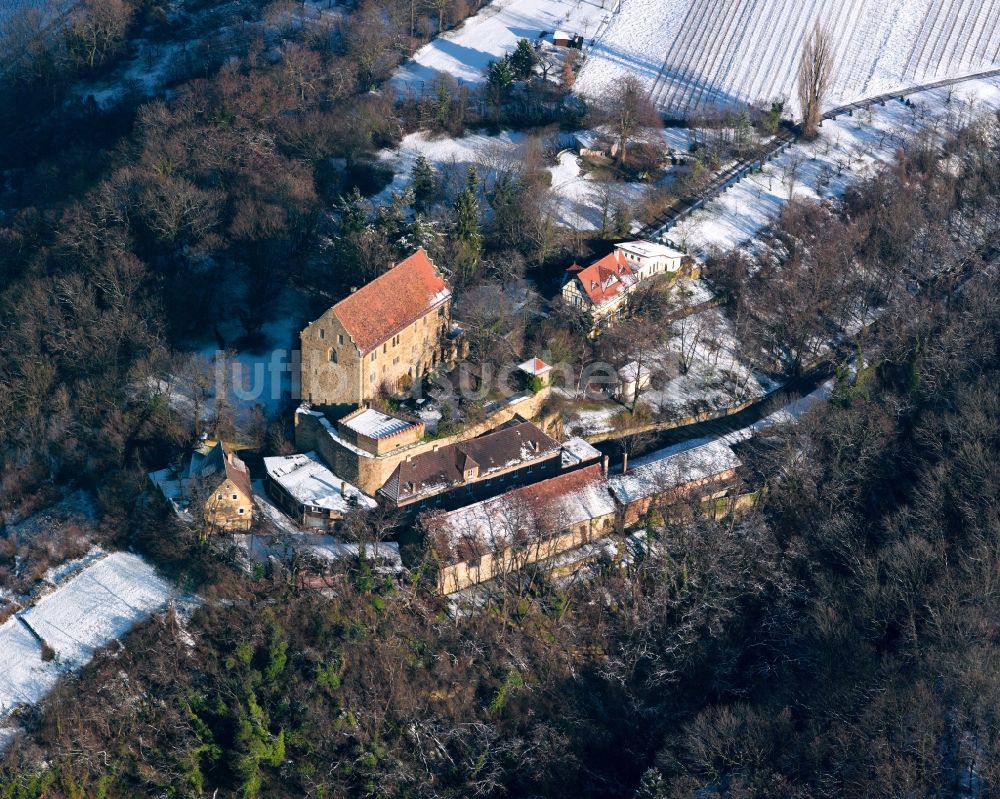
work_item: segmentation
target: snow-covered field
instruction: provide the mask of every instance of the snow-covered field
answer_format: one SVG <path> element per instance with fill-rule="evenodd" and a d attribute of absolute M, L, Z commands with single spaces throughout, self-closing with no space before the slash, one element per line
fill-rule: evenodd
<path fill-rule="evenodd" d="M 658 366 L 664 376 L 659 382 L 654 379 L 653 386 L 641 395 L 640 401 L 657 411 L 674 417 L 687 416 L 709 410 L 715 410 L 758 399 L 777 388 L 778 384 L 751 369 L 743 360 L 732 323 L 721 309 L 711 308 L 675 322 L 663 349 L 655 354 L 649 367 Z"/>
<path fill-rule="evenodd" d="M 99 648 L 124 635 L 134 626 L 165 606 L 174 593 L 170 585 L 160 578 L 152 567 L 137 555 L 120 552 L 103 557 L 91 563 L 28 609 L 7 620 L 0 628 L 0 725 L 18 706 L 38 703 L 53 688 L 60 677 L 85 665 Z M 55 651 L 55 658 L 49 661 L 42 660 L 41 640 Z M 12 734 L 9 728 L 0 727 L 0 749 Z"/>
<path fill-rule="evenodd" d="M 523 133 L 505 131 L 495 136 L 479 133 L 471 133 L 458 138 L 435 137 L 423 132 L 406 135 L 397 150 L 385 150 L 380 155 L 381 160 L 392 167 L 395 173 L 393 181 L 371 201 L 377 205 L 388 202 L 391 193 L 404 191 L 410 184 L 413 165 L 418 155 L 423 155 L 435 168 L 443 184 L 454 187 L 461 184 L 468 166 L 476 166 L 480 176 L 489 186 L 494 170 L 507 164 L 513 167 L 520 158 L 526 140 Z M 570 149 L 559 153 L 556 163 L 548 167 L 558 223 L 571 229 L 584 231 L 600 229 L 605 203 L 611 210 L 621 202 L 634 209 L 654 186 L 650 183 L 616 181 L 602 182 L 594 179 L 593 174 L 583 171 L 580 158 Z M 663 132 L 663 139 L 676 149 L 685 150 L 687 145 L 687 132 L 679 129 L 668 129 Z M 571 144 L 567 136 L 562 144 Z"/>
<path fill-rule="evenodd" d="M 834 73 L 828 107 L 912 85 L 988 69 L 1000 62 L 1000 0 L 623 0 L 620 12 L 613 15 L 606 33 L 591 47 L 576 84 L 577 92 L 593 96 L 615 86 L 627 74 L 634 74 L 649 88 L 651 99 L 664 111 L 683 114 L 709 106 L 739 107 L 782 97 L 796 110 L 795 83 L 803 43 L 818 22 L 830 33 L 834 52 Z"/>
<path fill-rule="evenodd" d="M 557 165 L 550 168 L 552 179 L 551 187 L 558 207 L 557 219 L 560 224 L 571 229 L 584 231 L 600 229 L 605 206 L 612 210 L 621 202 L 634 209 L 651 188 L 650 184 L 631 182 L 604 183 L 594 180 L 591 174 L 582 171 L 580 158 L 571 150 L 560 153 Z"/>
<path fill-rule="evenodd" d="M 468 166 L 475 165 L 482 179 L 489 181 L 489 165 L 497 165 L 503 161 L 515 162 L 526 138 L 522 133 L 504 131 L 495 136 L 482 133 L 470 133 L 459 138 L 441 137 L 422 132 L 414 133 L 405 136 L 396 150 L 382 150 L 379 158 L 394 169 L 394 180 L 382 191 L 371 199 L 376 204 L 388 202 L 390 193 L 401 193 L 410 185 L 413 166 L 418 156 L 423 155 L 434 167 L 442 183 L 460 185 L 464 178 Z"/>
<path fill-rule="evenodd" d="M 603 4 L 598 0 L 495 0 L 455 30 L 438 37 L 417 51 L 413 59 L 403 65 L 393 80 L 393 85 L 401 94 L 409 91 L 419 95 L 439 73 L 447 73 L 464 83 L 477 83 L 484 80 L 484 71 L 489 63 L 514 50 L 519 39 L 526 38 L 533 41 L 544 35 L 563 30 L 584 36 L 588 41 L 606 28 L 611 19 L 611 8 L 616 0 L 607 0 Z"/>
<path fill-rule="evenodd" d="M 760 172 L 752 174 L 663 234 L 665 238 L 694 253 L 703 255 L 709 248 L 731 249 L 754 239 L 759 232 L 776 218 L 791 196 L 804 199 L 839 198 L 850 184 L 872 173 L 878 166 L 891 163 L 896 157 L 899 147 L 918 133 L 930 129 L 944 134 L 957 129 L 984 112 L 1000 110 L 1000 77 L 965 82 L 952 88 L 935 89 L 909 96 L 911 107 L 898 100 L 823 122 L 820 139 L 811 143 L 800 142 L 784 150 Z"/>
<path fill-rule="evenodd" d="M 778 383 L 751 368 L 744 360 L 732 322 L 720 308 L 709 308 L 674 322 L 664 342 L 651 347 L 643 355 L 643 366 L 652 372 L 651 386 L 641 393 L 639 402 L 653 412 L 668 418 L 680 418 L 711 410 L 718 410 L 761 398 L 780 387 Z M 578 404 L 569 411 L 564 421 L 565 428 L 570 434 L 589 435 L 606 432 L 614 428 L 615 417 L 624 411 L 624 407 L 616 402 Z M 711 299 L 711 291 L 699 280 L 682 282 L 676 291 L 684 293 L 682 304 L 688 307 Z M 566 389 L 556 389 L 570 400 L 579 399 Z"/>

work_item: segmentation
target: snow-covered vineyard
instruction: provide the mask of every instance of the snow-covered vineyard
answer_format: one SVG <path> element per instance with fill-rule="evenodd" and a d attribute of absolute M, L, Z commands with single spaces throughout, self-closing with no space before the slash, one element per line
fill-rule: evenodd
<path fill-rule="evenodd" d="M 637 75 L 649 88 L 651 98 L 664 112 L 683 115 L 711 106 L 737 107 L 783 97 L 795 106 L 795 80 L 804 41 L 818 22 L 831 34 L 835 54 L 833 86 L 827 101 L 832 106 L 942 77 L 971 73 L 993 67 L 1000 58 L 1000 2 L 994 0 L 737 0 L 624 0 L 602 37 L 594 42 L 576 86 L 583 94 L 598 94 L 629 73 Z"/>
<path fill-rule="evenodd" d="M 20 706 L 38 703 L 52 690 L 60 677 L 85 665 L 98 649 L 127 633 L 132 627 L 163 608 L 175 592 L 140 556 L 121 552 L 107 555 L 97 550 L 87 557 L 48 574 L 45 580 L 58 585 L 29 608 L 14 615 L 0 626 L 0 749 L 14 733 L 14 728 L 7 725 L 11 714 Z"/>
<path fill-rule="evenodd" d="M 830 33 L 834 50 L 834 72 L 828 107 L 940 78 L 981 72 L 1000 63 L 1000 0 L 620 0 L 496 0 L 455 30 L 424 46 L 393 80 L 397 90 L 422 90 L 438 73 L 447 73 L 465 83 L 481 82 L 488 62 L 512 51 L 519 38 L 549 38 L 556 29 L 584 37 L 587 53 L 576 84 L 578 93 L 594 96 L 619 83 L 626 73 L 636 75 L 647 87 L 654 102 L 666 114 L 685 115 L 710 107 L 738 108 L 783 97 L 796 112 L 795 84 L 803 43 L 818 22 Z"/>

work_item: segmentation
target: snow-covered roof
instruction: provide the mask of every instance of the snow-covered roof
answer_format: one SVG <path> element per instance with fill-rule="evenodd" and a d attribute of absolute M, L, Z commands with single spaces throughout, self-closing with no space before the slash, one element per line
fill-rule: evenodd
<path fill-rule="evenodd" d="M 599 460 L 602 454 L 599 450 L 581 437 L 573 436 L 562 443 L 563 453 L 562 461 L 564 466 L 576 465 L 582 463 L 594 460 Z"/>
<path fill-rule="evenodd" d="M 655 258 L 659 257 L 670 258 L 682 258 L 684 254 L 676 250 L 663 244 L 658 243 L 645 240 L 639 240 L 622 243 L 616 245 L 617 248 L 630 253 L 633 253 L 643 258 Z"/>
<path fill-rule="evenodd" d="M 625 505 L 678 488 L 687 484 L 712 478 L 739 467 L 741 463 L 729 445 L 722 441 L 716 440 L 660 459 L 647 462 L 635 467 L 625 474 L 615 475 L 608 479 L 610 490 L 621 504 Z"/>
<path fill-rule="evenodd" d="M 567 39 L 567 40 L 572 38 L 572 34 L 569 33 L 563 30 L 556 30 L 553 35 L 553 39 Z"/>
<path fill-rule="evenodd" d="M 167 468 L 149 473 L 148 477 L 159 489 L 174 511 L 181 519 L 187 522 L 193 522 L 193 517 L 189 510 L 190 504 L 185 495 L 184 482 L 175 469 Z"/>
<path fill-rule="evenodd" d="M 505 548 L 516 539 L 541 540 L 585 522 L 613 515 L 616 509 L 600 465 L 594 465 L 510 491 L 499 496 L 430 518 L 426 523 L 439 556 L 450 563 L 465 560 L 476 555 Z"/>
<path fill-rule="evenodd" d="M 322 559 L 333 561 L 359 557 L 360 551 L 360 545 L 356 543 L 337 541 L 325 536 L 313 536 L 312 540 L 306 539 L 299 539 L 296 546 L 301 552 L 311 554 Z M 365 546 L 365 554 L 367 559 L 377 562 L 393 571 L 401 571 L 403 566 L 398 542 L 379 542 Z"/>
<path fill-rule="evenodd" d="M 324 465 L 314 451 L 309 453 L 264 458 L 265 468 L 269 476 L 299 502 L 305 505 L 345 514 L 354 506 L 373 510 L 378 504 L 353 485 L 340 478 Z"/>
<path fill-rule="evenodd" d="M 296 411 L 296 415 L 310 416 L 316 419 L 324 429 L 327 435 L 339 445 L 350 451 L 354 454 L 362 458 L 375 458 L 373 454 L 358 447 L 338 434 L 337 430 L 321 411 L 312 409 L 306 404 L 302 404 Z"/>
<path fill-rule="evenodd" d="M 618 375 L 623 382 L 632 383 L 637 382 L 637 377 L 644 381 L 648 381 L 651 372 L 645 366 L 641 366 L 637 361 L 631 361 L 618 370 Z"/>
<path fill-rule="evenodd" d="M 367 408 L 356 414 L 344 418 L 340 424 L 369 439 L 383 439 L 414 427 L 413 423 L 407 420 L 387 414 L 372 408 Z"/>
<path fill-rule="evenodd" d="M 518 369 L 530 375 L 539 376 L 543 375 L 551 371 L 552 367 L 539 358 L 535 357 L 528 360 L 518 365 Z"/>

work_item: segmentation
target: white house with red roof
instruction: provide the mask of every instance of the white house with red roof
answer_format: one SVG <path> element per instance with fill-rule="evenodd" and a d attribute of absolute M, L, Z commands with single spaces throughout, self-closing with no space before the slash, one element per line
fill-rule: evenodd
<path fill-rule="evenodd" d="M 567 271 L 568 278 L 562 289 L 562 296 L 565 302 L 590 314 L 595 328 L 609 325 L 622 318 L 627 311 L 628 297 L 642 281 L 662 275 L 674 275 L 681 271 L 683 254 L 663 245 L 647 241 L 635 241 L 618 244 L 612 252 L 586 267 L 574 263 Z"/>

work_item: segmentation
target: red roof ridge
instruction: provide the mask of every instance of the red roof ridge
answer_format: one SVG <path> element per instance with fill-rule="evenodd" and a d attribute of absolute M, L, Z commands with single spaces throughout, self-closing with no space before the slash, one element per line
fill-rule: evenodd
<path fill-rule="evenodd" d="M 631 267 L 621 258 L 618 250 L 615 250 L 594 262 L 577 273 L 575 279 L 580 281 L 580 285 L 593 304 L 598 305 L 617 296 L 623 288 L 623 281 L 628 281 L 629 286 L 633 282 L 634 273 Z M 610 282 L 606 287 L 605 282 Z M 614 281 L 609 280 L 613 277 Z"/>
<path fill-rule="evenodd" d="M 451 294 L 449 287 L 423 248 L 418 250 L 332 307 L 333 313 L 347 331 L 362 354 L 366 354 L 447 300 Z"/>

